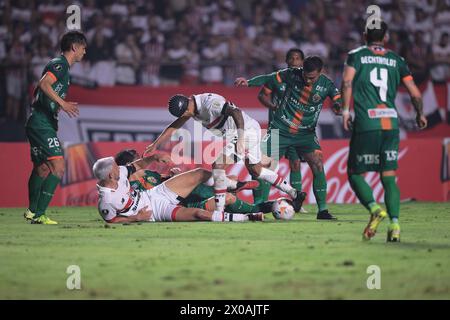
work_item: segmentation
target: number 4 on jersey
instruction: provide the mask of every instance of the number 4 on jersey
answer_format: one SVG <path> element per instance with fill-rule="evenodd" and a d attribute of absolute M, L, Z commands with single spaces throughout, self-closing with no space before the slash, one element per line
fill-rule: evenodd
<path fill-rule="evenodd" d="M 379 93 L 380 99 L 384 102 L 385 102 L 387 98 L 388 80 L 388 73 L 387 69 L 383 68 L 379 68 L 380 72 L 379 71 L 380 78 L 378 78 L 378 68 L 374 68 L 370 73 L 370 80 L 373 85 L 377 87 L 379 87 Z"/>

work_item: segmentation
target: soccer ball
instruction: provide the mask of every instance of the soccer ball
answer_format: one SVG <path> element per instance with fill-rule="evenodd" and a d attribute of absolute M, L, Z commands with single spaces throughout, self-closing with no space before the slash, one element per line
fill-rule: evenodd
<path fill-rule="evenodd" d="M 292 201 L 286 198 L 277 198 L 279 199 L 275 200 L 272 206 L 272 212 L 275 219 L 280 220 L 289 220 L 293 218 L 295 213 L 294 209 L 292 205 Z"/>

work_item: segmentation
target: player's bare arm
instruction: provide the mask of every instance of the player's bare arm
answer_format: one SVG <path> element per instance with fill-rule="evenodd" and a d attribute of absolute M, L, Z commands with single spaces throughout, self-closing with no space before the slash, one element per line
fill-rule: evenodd
<path fill-rule="evenodd" d="M 130 216 L 117 216 L 112 219 L 107 221 L 109 223 L 121 223 L 142 222 L 147 222 L 151 219 L 152 211 L 148 209 L 147 205 L 146 207 L 142 208 L 136 215 Z"/>
<path fill-rule="evenodd" d="M 278 108 L 277 107 L 276 105 L 272 103 L 271 93 L 267 91 L 269 90 L 268 89 L 264 87 L 262 87 L 258 95 L 258 99 L 262 105 L 263 105 L 266 107 L 270 110 L 274 111 Z"/>
<path fill-rule="evenodd" d="M 168 163 L 170 163 L 171 160 L 169 155 L 165 154 L 155 154 L 151 156 L 144 157 L 131 163 L 135 168 L 137 172 L 138 171 L 144 169 L 153 162 Z"/>
<path fill-rule="evenodd" d="M 53 90 L 52 86 L 57 80 L 53 78 L 47 72 L 40 80 L 38 84 L 39 88 L 51 99 L 59 105 L 60 105 L 63 110 L 71 117 L 75 117 L 79 115 L 79 111 L 77 105 L 77 103 L 73 102 L 68 102 L 63 99 Z"/>
<path fill-rule="evenodd" d="M 237 152 L 240 156 L 245 154 L 244 131 L 244 119 L 242 113 L 242 112 L 239 108 L 234 105 L 229 103 L 228 108 L 226 108 L 224 115 L 227 116 L 231 116 L 233 119 L 236 125 L 238 134 L 238 140 L 236 146 Z"/>
<path fill-rule="evenodd" d="M 165 128 L 158 138 L 145 149 L 144 155 L 150 153 L 151 153 L 156 150 L 159 146 L 170 138 L 173 133 L 184 125 L 191 117 L 191 115 L 187 115 L 179 118 L 175 120 Z"/>
<path fill-rule="evenodd" d="M 407 89 L 409 94 L 411 98 L 411 101 L 413 105 L 416 112 L 416 122 L 419 128 L 423 129 L 427 127 L 427 120 L 423 113 L 423 102 L 420 90 L 418 88 L 412 79 L 409 78 L 401 80 Z"/>
<path fill-rule="evenodd" d="M 239 87 L 240 86 L 246 86 L 246 87 L 248 86 L 248 82 L 247 79 L 246 79 L 242 77 L 238 77 L 235 81 L 235 85 Z"/>
<path fill-rule="evenodd" d="M 346 65 L 344 68 L 342 83 L 341 87 L 342 101 L 343 105 L 342 109 L 343 121 L 344 129 L 348 131 L 351 125 L 350 106 L 351 99 L 352 95 L 352 82 L 354 78 L 356 72 L 355 68 Z"/>

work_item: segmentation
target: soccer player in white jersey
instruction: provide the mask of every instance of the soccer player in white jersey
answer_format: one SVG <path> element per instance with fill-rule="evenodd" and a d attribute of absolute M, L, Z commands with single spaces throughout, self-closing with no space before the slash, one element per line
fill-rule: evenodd
<path fill-rule="evenodd" d="M 168 163 L 171 158 L 167 155 L 156 154 L 136 161 L 127 166 L 118 166 L 113 157 L 108 157 L 97 160 L 93 166 L 94 176 L 98 179 L 97 186 L 99 196 L 98 203 L 98 210 L 103 219 L 109 223 L 118 223 L 144 221 L 196 221 L 200 220 L 213 221 L 245 221 L 249 220 L 258 221 L 263 220 L 263 214 L 242 214 L 214 213 L 198 208 L 188 208 L 180 206 L 180 202 L 200 183 L 206 182 L 211 176 L 211 172 L 200 168 L 191 170 L 173 177 L 150 190 L 138 191 L 132 188 L 128 179 L 131 174 L 146 167 L 153 161 Z"/>
<path fill-rule="evenodd" d="M 259 123 L 222 96 L 212 93 L 204 93 L 188 97 L 178 94 L 171 97 L 168 104 L 169 112 L 177 118 L 161 134 L 154 142 L 147 147 L 145 153 L 150 153 L 155 150 L 191 118 L 202 123 L 203 127 L 207 128 L 215 134 L 225 137 L 227 142 L 223 153 L 212 163 L 216 205 L 215 214 L 224 212 L 226 189 L 235 187 L 236 182 L 226 177 L 225 170 L 228 165 L 243 159 L 250 174 L 254 177 L 267 181 L 277 188 L 289 194 L 293 200 L 293 205 L 296 212 L 300 211 L 305 195 L 292 187 L 288 181 L 273 171 L 261 165 L 261 151 L 260 147 L 261 137 L 261 129 Z"/>

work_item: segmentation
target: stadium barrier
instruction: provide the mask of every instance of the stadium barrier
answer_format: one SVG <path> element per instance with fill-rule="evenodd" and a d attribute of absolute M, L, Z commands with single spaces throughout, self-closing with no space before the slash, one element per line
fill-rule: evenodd
<path fill-rule="evenodd" d="M 450 144 L 448 139 L 408 139 L 400 142 L 398 180 L 401 191 L 401 200 L 436 201 L 450 201 Z M 56 206 L 77 206 L 96 205 L 97 198 L 96 185 L 91 169 L 96 159 L 112 155 L 125 148 L 134 148 L 141 152 L 145 149 L 146 142 L 93 142 L 68 145 L 65 147 L 66 165 L 66 172 L 63 180 L 56 192 L 51 205 Z M 0 143 L 1 152 L 0 157 L 2 165 L 0 169 L 0 175 L 3 179 L 1 186 L 0 207 L 26 207 L 28 202 L 27 197 L 27 182 L 32 166 L 30 159 L 29 146 L 25 143 Z M 349 185 L 346 174 L 346 164 L 348 153 L 348 140 L 326 140 L 321 142 L 324 154 L 324 164 L 328 185 L 328 201 L 332 203 L 353 203 L 357 201 L 354 194 Z M 303 188 L 308 194 L 306 203 L 315 203 L 312 187 L 312 173 L 306 164 L 302 164 Z M 374 190 L 374 195 L 377 201 L 383 202 L 384 193 L 378 174 L 368 173 L 366 178 Z M 238 176 L 242 180 L 251 179 L 242 163 L 238 163 L 228 169 L 228 173 Z M 289 174 L 288 162 L 282 158 L 277 171 L 284 176 Z M 187 156 L 181 168 L 185 170 L 196 167 L 191 157 Z M 238 195 L 243 199 L 252 201 L 251 191 L 243 191 Z M 152 168 L 162 172 L 167 172 L 172 166 L 157 166 Z M 272 188 L 270 196 L 273 199 L 282 195 L 278 190 Z M 203 151 L 211 143 L 203 142 Z"/>

